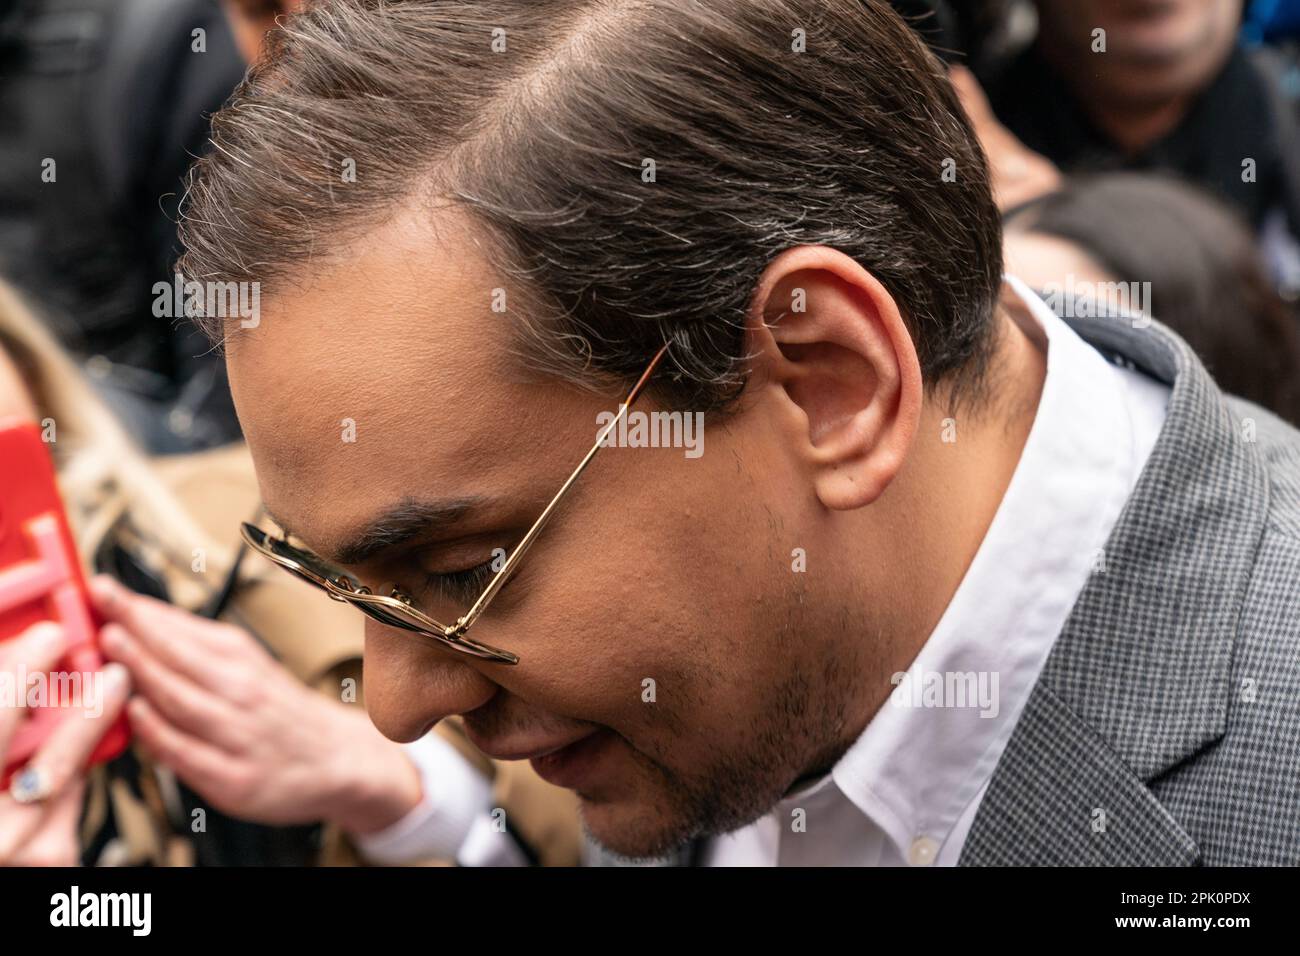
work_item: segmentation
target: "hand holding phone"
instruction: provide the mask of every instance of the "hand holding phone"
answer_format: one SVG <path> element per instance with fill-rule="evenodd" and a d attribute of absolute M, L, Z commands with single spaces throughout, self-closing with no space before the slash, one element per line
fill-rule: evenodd
<path fill-rule="evenodd" d="M 12 866 L 75 866 L 83 855 L 77 827 L 82 815 L 86 781 L 83 769 L 106 728 L 120 716 L 131 688 L 128 674 L 123 666 L 110 663 L 103 671 L 101 694 L 91 711 L 82 710 L 83 719 L 69 716 L 41 741 L 21 772 L 25 782 L 14 792 L 0 792 L 0 868 Z M 0 656 L 0 681 L 7 681 L 22 673 L 39 674 L 55 670 L 66 648 L 62 627 L 43 621 L 6 643 Z M 0 758 L 7 751 L 17 724 L 25 714 L 17 707 L 0 707 Z"/>
<path fill-rule="evenodd" d="M 86 587 L 58 490 L 48 450 L 35 423 L 13 419 L 0 423 L 0 644 L 18 637 L 45 619 L 59 624 L 64 631 L 65 651 L 51 672 L 12 676 L 9 691 L 25 711 L 2 759 L 0 789 L 7 788 L 14 771 L 23 765 L 69 713 L 82 713 L 86 695 L 102 693 L 100 674 L 104 661 L 97 644 L 99 622 L 88 598 Z M 119 754 L 130 739 L 126 718 L 117 718 L 90 753 L 89 763 L 101 762 Z"/>

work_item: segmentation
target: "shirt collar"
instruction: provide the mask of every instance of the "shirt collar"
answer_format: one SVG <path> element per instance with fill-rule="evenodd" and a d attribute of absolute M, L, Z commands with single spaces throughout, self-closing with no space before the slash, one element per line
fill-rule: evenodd
<path fill-rule="evenodd" d="M 905 860 L 908 848 L 922 837 L 942 848 L 967 808 L 989 780 L 1048 655 L 1090 573 L 1104 566 L 1104 544 L 1137 478 L 1141 463 L 1119 373 L 1014 277 L 1007 277 L 1008 299 L 1041 328 L 1047 340 L 1047 370 L 1038 410 L 1017 468 L 981 546 L 941 620 L 905 675 L 895 675 L 895 691 L 827 777 L 786 798 L 798 802 L 823 793 L 831 784 L 881 828 Z"/>

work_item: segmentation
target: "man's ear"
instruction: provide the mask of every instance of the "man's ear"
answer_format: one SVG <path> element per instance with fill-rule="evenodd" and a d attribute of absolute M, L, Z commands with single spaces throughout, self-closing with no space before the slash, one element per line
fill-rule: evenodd
<path fill-rule="evenodd" d="M 783 251 L 763 272 L 750 307 L 750 345 L 762 385 L 786 411 L 796 451 L 811 467 L 817 496 L 827 508 L 847 511 L 875 502 L 901 468 L 917 429 L 923 401 L 921 373 L 914 343 L 893 298 L 876 278 L 843 253 L 826 247 L 806 246 Z"/>

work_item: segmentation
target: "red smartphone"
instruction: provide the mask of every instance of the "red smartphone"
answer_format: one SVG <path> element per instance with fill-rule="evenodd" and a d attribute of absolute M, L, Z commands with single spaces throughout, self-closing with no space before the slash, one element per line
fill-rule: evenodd
<path fill-rule="evenodd" d="M 96 639 L 101 622 L 91 604 L 57 486 L 51 458 L 36 423 L 11 418 L 0 423 L 0 642 L 17 638 L 31 625 L 49 619 L 64 627 L 69 645 L 55 672 L 57 679 L 27 677 L 11 688 L 14 699 L 26 703 L 19 727 L 2 760 L 0 789 L 7 788 L 13 773 L 24 765 L 60 720 L 76 712 L 72 707 L 84 703 L 92 705 L 100 684 L 98 673 L 105 663 Z M 110 726 L 92 753 L 90 764 L 101 762 L 121 753 L 129 739 L 129 725 L 123 715 Z"/>

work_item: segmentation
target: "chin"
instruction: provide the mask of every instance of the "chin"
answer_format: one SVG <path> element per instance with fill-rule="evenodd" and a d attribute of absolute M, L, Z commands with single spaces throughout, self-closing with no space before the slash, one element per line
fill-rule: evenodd
<path fill-rule="evenodd" d="M 643 800 L 607 802 L 592 802 L 580 793 L 580 805 L 583 826 L 589 837 L 607 851 L 620 857 L 632 860 L 648 860 L 664 857 L 685 844 L 692 835 L 684 821 L 674 819 L 660 807 Z"/>

